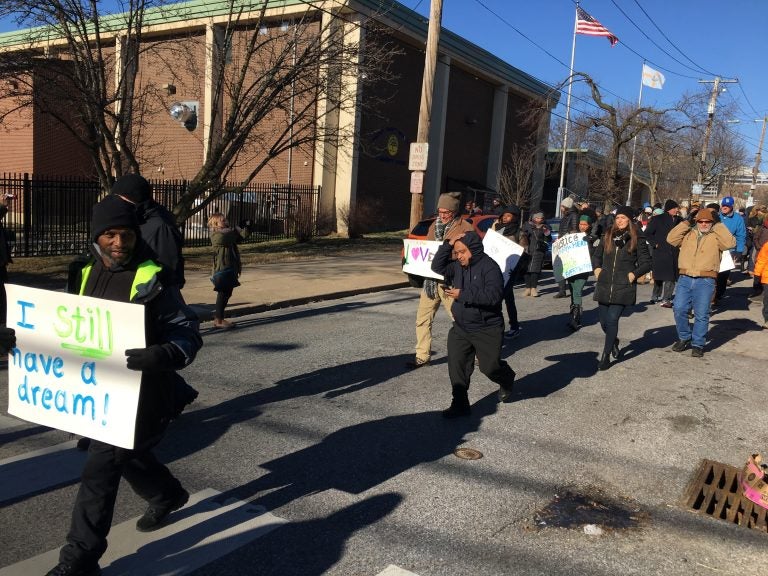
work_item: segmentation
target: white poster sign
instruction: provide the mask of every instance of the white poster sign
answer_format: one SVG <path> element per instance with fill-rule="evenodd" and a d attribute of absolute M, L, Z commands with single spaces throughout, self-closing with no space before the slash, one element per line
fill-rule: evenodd
<path fill-rule="evenodd" d="M 512 240 L 489 228 L 483 239 L 483 246 L 484 252 L 494 260 L 499 266 L 503 274 L 503 279 L 505 286 L 513 269 L 516 267 L 518 262 L 524 251 L 523 247 Z"/>
<path fill-rule="evenodd" d="M 588 244 L 583 239 L 585 234 L 581 233 L 571 233 L 558 238 L 552 245 L 552 250 L 553 270 L 558 281 L 563 278 L 569 278 L 575 275 L 592 271 L 592 267 Z"/>
<path fill-rule="evenodd" d="M 145 347 L 144 316 L 143 306 L 7 284 L 8 325 L 16 331 L 17 347 L 10 353 L 8 375 L 8 412 L 25 420 L 126 448 L 133 448 L 136 416 L 140 388 L 141 372 L 126 369 L 125 349 Z"/>
<path fill-rule="evenodd" d="M 721 260 L 719 272 L 723 272 L 732 270 L 736 268 L 735 264 L 730 251 L 726 250 L 721 253 Z"/>
<path fill-rule="evenodd" d="M 431 268 L 431 264 L 434 257 L 442 242 L 438 241 L 434 241 L 411 239 L 404 239 L 404 249 L 402 263 L 402 270 L 406 273 L 424 277 L 442 280 L 443 276 L 433 272 Z"/>

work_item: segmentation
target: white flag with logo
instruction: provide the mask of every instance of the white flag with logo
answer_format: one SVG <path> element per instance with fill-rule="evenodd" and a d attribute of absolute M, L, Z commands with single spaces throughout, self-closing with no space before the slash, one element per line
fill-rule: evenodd
<path fill-rule="evenodd" d="M 665 77 L 662 73 L 644 64 L 643 63 L 642 78 L 642 83 L 646 86 L 656 89 L 662 89 L 665 81 Z"/>

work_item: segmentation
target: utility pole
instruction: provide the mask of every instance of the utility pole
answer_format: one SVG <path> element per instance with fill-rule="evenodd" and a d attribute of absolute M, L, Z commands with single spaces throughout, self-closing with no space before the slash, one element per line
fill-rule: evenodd
<path fill-rule="evenodd" d="M 698 195 L 703 192 L 703 184 L 706 167 L 706 161 L 709 138 L 710 138 L 716 106 L 717 96 L 719 95 L 721 83 L 734 83 L 739 81 L 734 79 L 723 79 L 717 76 L 713 81 L 703 80 L 699 80 L 699 83 L 706 83 L 713 82 L 713 86 L 708 107 L 708 115 L 698 172 L 697 179 L 697 185 Z M 693 186 L 692 188 L 689 206 L 692 204 L 693 196 Z"/>
<path fill-rule="evenodd" d="M 760 168 L 762 148 L 766 131 L 766 124 L 768 120 L 768 116 L 764 116 L 762 120 L 762 130 L 756 155 L 755 162 L 752 172 L 752 180 L 749 195 L 747 202 L 747 206 L 751 206 L 754 202 L 754 196 L 756 188 L 757 176 Z M 761 120 L 754 120 L 757 122 L 761 121 Z"/>
<path fill-rule="evenodd" d="M 442 6 L 443 0 L 431 0 L 427 40 L 425 51 L 425 60 L 416 144 L 428 143 L 435 71 L 437 59 L 442 13 Z M 411 175 L 411 199 L 410 228 L 416 225 L 423 217 L 424 200 L 423 193 L 423 170 L 414 170 Z"/>

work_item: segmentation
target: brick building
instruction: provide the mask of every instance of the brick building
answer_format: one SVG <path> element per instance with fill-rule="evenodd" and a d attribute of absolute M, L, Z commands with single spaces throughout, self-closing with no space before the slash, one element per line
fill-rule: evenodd
<path fill-rule="evenodd" d="M 353 139 L 336 142 L 317 141 L 271 158 L 253 181 L 320 186 L 320 216 L 342 232 L 345 228 L 339 211 L 353 205 L 375 214 L 374 229 L 401 229 L 408 225 L 410 206 L 408 159 L 409 145 L 416 139 L 427 27 L 426 19 L 396 2 L 388 3 L 385 11 L 377 0 L 334 0 L 310 4 L 296 0 L 270 0 L 265 14 L 243 12 L 238 19 L 243 35 L 235 35 L 225 62 L 217 61 L 212 46 L 227 21 L 226 3 L 197 0 L 178 4 L 184 10 L 147 13 L 141 42 L 155 47 L 143 55 L 136 75 L 141 86 L 152 90 L 154 98 L 143 106 L 139 146 L 135 149 L 144 175 L 153 179 L 192 179 L 202 164 L 210 158 L 217 130 L 209 103 L 215 102 L 226 111 L 227 98 L 217 98 L 210 78 L 217 67 L 236 63 L 248 39 L 247 24 L 258 22 L 260 34 L 284 34 L 287 21 L 313 13 L 318 35 L 334 9 L 340 11 L 354 41 L 366 42 L 366 23 L 373 21 L 383 26 L 378 33 L 395 49 L 391 68 L 398 81 L 367 86 L 349 74 L 340 79 L 344 89 L 354 91 L 362 103 L 374 94 L 382 99 L 373 113 L 364 108 L 341 111 L 332 117 L 318 115 L 318 122 L 331 122 L 355 135 Z M 535 143 L 539 150 L 533 177 L 532 208 L 539 206 L 544 182 L 549 111 L 557 102 L 547 85 L 454 34 L 442 30 L 433 101 L 428 168 L 425 177 L 425 213 L 433 213 L 438 194 L 460 182 L 491 191 L 498 190 L 500 169 L 513 144 Z M 33 69 L 28 79 L 44 104 L 17 110 L 3 119 L 0 173 L 32 173 L 44 175 L 79 176 L 95 174 L 87 152 L 48 111 L 48 107 L 66 115 L 66 97 L 60 84 Z M 235 183 L 246 177 L 265 156 L 256 146 L 229 168 L 226 179 Z M 265 132 L 285 129 L 287 110 L 275 110 L 258 127 Z M 26 45 L 25 30 L 0 35 L 0 50 Z M 105 43 L 104 50 L 118 63 L 123 39 L 118 30 Z M 186 124 L 171 117 L 167 111 L 176 102 L 195 114 Z M 0 83 L 0 107 L 13 106 L 14 85 Z M 55 56 L 60 49 L 50 37 L 39 49 L 47 56 Z M 523 120 L 533 102 L 543 109 L 531 123 Z"/>

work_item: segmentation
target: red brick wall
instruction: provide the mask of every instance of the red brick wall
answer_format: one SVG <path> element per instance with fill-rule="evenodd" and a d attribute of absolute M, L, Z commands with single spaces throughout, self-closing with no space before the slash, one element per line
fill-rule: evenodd
<path fill-rule="evenodd" d="M 229 181 L 241 181 L 251 172 L 270 150 L 290 122 L 290 87 L 286 87 L 279 97 L 281 108 L 269 113 L 257 125 L 248 144 L 242 150 L 237 165 L 230 174 Z M 259 34 L 258 40 L 262 45 L 260 50 L 251 60 L 246 85 L 260 81 L 260 76 L 273 65 L 272 54 L 281 53 L 285 46 L 284 38 L 292 33 L 290 29 L 281 31 L 279 22 L 266 27 L 265 34 L 256 31 L 251 27 L 243 27 L 234 35 L 232 55 L 227 67 L 228 82 L 240 72 L 245 46 L 255 32 Z M 312 184 L 314 152 L 314 143 L 310 142 L 293 149 L 290 158 L 291 182 L 295 184 Z M 293 98 L 294 122 L 298 123 L 298 113 L 317 98 L 315 86 L 318 80 L 317 71 L 311 68 L 303 78 L 298 78 L 293 84 Z M 287 183 L 289 175 L 289 153 L 284 151 L 265 165 L 253 181 L 259 183 Z M 314 134 L 315 107 L 310 105 L 308 119 L 302 124 L 308 132 L 304 132 L 297 126 L 292 137 L 297 141 L 308 134 Z M 320 22 L 310 24 L 304 31 L 308 41 L 320 31 Z M 224 105 L 226 115 L 232 102 L 225 100 Z M 301 41 L 296 56 L 301 58 Z"/>
<path fill-rule="evenodd" d="M 33 164 L 32 141 L 33 134 L 31 129 L 32 123 L 32 109 L 24 109 L 10 112 L 17 105 L 13 99 L 2 98 L 0 102 L 0 115 L 9 112 L 0 123 L 0 173 L 17 173 L 32 172 Z M 13 90 L 12 85 L 5 83 L 0 83 L 0 92 L 5 94 Z"/>
<path fill-rule="evenodd" d="M 141 171 L 147 178 L 166 179 L 192 179 L 203 164 L 203 112 L 205 108 L 204 80 L 206 59 L 205 54 L 205 34 L 200 32 L 188 35 L 145 40 L 145 49 L 141 55 L 137 81 L 137 95 L 132 137 L 142 145 L 136 149 Z M 181 101 L 198 101 L 197 125 L 193 130 L 189 130 L 170 116 L 168 111 L 172 104 Z M 175 86 L 175 94 L 170 94 L 162 87 L 167 84 Z"/>

